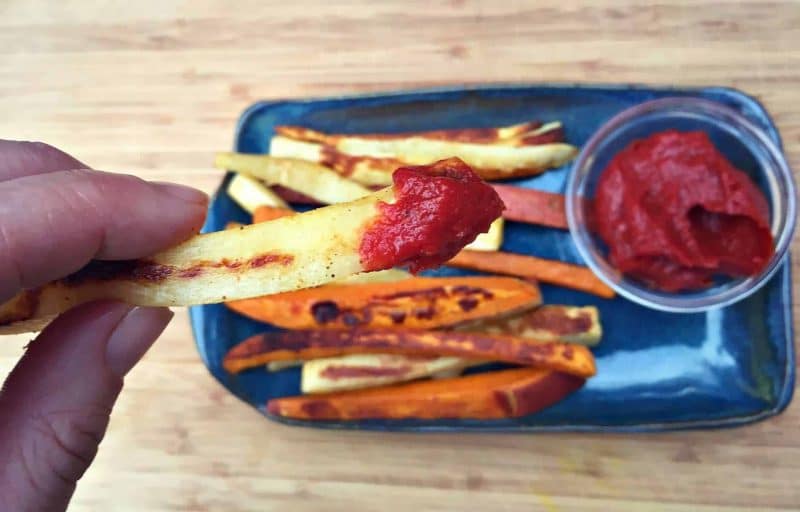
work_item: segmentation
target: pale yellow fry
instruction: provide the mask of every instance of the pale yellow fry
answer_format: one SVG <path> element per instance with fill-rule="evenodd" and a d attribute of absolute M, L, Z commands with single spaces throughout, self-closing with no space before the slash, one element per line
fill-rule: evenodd
<path fill-rule="evenodd" d="M 270 154 L 276 157 L 284 157 L 302 159 L 318 163 L 322 165 L 328 165 L 323 150 L 323 146 L 317 143 L 296 140 L 282 136 L 275 136 L 271 139 L 270 148 Z M 352 164 L 352 167 L 347 170 L 346 175 L 352 180 L 364 186 L 387 186 L 392 184 L 392 173 L 384 168 L 375 168 L 371 161 L 359 161 Z"/>
<path fill-rule="evenodd" d="M 546 123 L 534 130 L 523 132 L 519 132 L 513 133 L 499 141 L 497 144 L 513 146 L 520 146 L 521 141 L 527 138 L 529 138 L 560 128 L 563 124 L 559 121 L 555 121 Z"/>
<path fill-rule="evenodd" d="M 304 213 L 229 230 L 200 235 L 143 261 L 128 262 L 128 266 L 102 279 L 88 277 L 83 280 L 75 278 L 54 282 L 34 292 L 24 292 L 0 307 L 0 333 L 25 332 L 75 305 L 100 298 L 115 299 L 140 306 L 185 306 L 214 303 L 254 297 L 319 285 L 365 271 L 360 262 L 359 249 L 363 229 L 379 215 L 378 202 L 394 202 L 393 188 L 387 188 L 356 201 L 320 208 Z"/>
<path fill-rule="evenodd" d="M 504 220 L 501 216 L 491 224 L 488 232 L 479 234 L 473 242 L 463 248 L 463 249 L 486 251 L 498 251 L 502 247 L 504 232 Z"/>
<path fill-rule="evenodd" d="M 474 362 L 455 357 L 443 357 L 432 359 L 413 358 L 401 355 L 383 354 L 358 354 L 305 361 L 302 368 L 301 389 L 303 393 L 325 393 L 381 386 L 429 377 L 441 372 L 459 372 Z M 336 375 L 343 367 L 357 372 L 361 371 L 379 373 L 383 371 L 389 373 L 382 375 Z"/>
<path fill-rule="evenodd" d="M 394 158 L 413 165 L 421 165 L 452 157 L 459 157 L 472 167 L 486 169 L 497 169 L 509 172 L 519 169 L 547 169 L 561 166 L 571 160 L 577 152 L 577 147 L 564 143 L 557 143 L 519 147 L 455 142 L 417 138 L 377 140 L 354 137 L 342 138 L 335 147 L 343 153 L 384 158 Z"/>
<path fill-rule="evenodd" d="M 218 168 L 233 170 L 246 174 L 272 185 L 281 185 L 309 196 L 325 204 L 332 204 L 352 201 L 370 194 L 370 190 L 324 166 L 303 159 L 278 157 L 267 155 L 256 155 L 236 153 L 220 153 L 216 156 L 215 164 Z"/>
<path fill-rule="evenodd" d="M 250 176 L 240 174 L 236 174 L 229 183 L 227 191 L 229 196 L 248 213 L 253 214 L 257 207 L 266 205 L 275 207 L 288 208 L 288 204 L 270 189 L 262 183 Z"/>

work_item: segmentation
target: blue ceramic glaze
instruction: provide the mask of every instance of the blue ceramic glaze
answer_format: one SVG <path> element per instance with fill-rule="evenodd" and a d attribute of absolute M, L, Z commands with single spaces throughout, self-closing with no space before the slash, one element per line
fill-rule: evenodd
<path fill-rule="evenodd" d="M 545 302 L 598 306 L 605 335 L 596 350 L 598 373 L 584 388 L 554 406 L 535 415 L 509 420 L 311 422 L 275 419 L 285 423 L 326 428 L 429 431 L 642 431 L 741 425 L 780 413 L 790 402 L 794 386 L 790 269 L 787 257 L 778 273 L 755 295 L 728 308 L 699 314 L 678 314 L 652 311 L 621 298 L 607 300 L 564 288 L 542 285 Z M 668 96 L 695 96 L 726 103 L 760 126 L 780 145 L 778 133 L 764 108 L 750 97 L 732 89 L 655 89 L 642 87 L 564 86 L 503 86 L 428 90 L 336 98 L 256 103 L 241 116 L 234 146 L 238 152 L 266 153 L 275 124 L 301 125 L 324 131 L 360 133 L 506 125 L 531 120 L 562 120 L 568 142 L 581 146 L 598 127 L 616 113 L 643 101 Z M 200 354 L 213 376 L 238 397 L 262 411 L 269 398 L 299 394 L 299 369 L 270 373 L 260 368 L 229 376 L 220 365 L 225 352 L 243 338 L 272 328 L 244 318 L 218 304 L 191 308 L 192 324 Z M 503 250 L 575 262 L 581 262 L 568 233 L 563 231 L 508 222 Z M 227 177 L 214 197 L 204 231 L 220 231 L 228 221 L 249 221 L 249 217 L 226 196 Z M 519 186 L 562 192 L 568 168 L 563 168 L 514 183 Z M 445 268 L 431 274 L 454 275 L 464 271 Z"/>

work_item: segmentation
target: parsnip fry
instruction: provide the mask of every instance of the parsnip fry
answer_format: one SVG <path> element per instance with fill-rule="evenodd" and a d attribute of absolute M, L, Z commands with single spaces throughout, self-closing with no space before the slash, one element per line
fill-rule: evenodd
<path fill-rule="evenodd" d="M 270 154 L 276 157 L 283 157 L 303 159 L 321 164 L 331 168 L 339 174 L 365 186 L 386 186 L 391 184 L 391 173 L 405 163 L 395 159 L 345 155 L 333 148 L 315 143 L 296 140 L 281 136 L 276 136 L 271 139 L 270 146 Z"/>
<path fill-rule="evenodd" d="M 277 126 L 274 131 L 280 135 L 301 141 L 314 142 L 334 146 L 344 138 L 355 137 L 377 140 L 400 139 L 415 137 L 436 140 L 490 144 L 497 144 L 502 143 L 519 145 L 528 134 L 539 134 L 551 131 L 561 126 L 559 122 L 543 124 L 537 121 L 532 121 L 513 125 L 496 128 L 467 128 L 395 133 L 365 134 L 354 135 L 330 134 L 298 126 Z"/>
<path fill-rule="evenodd" d="M 275 207 L 288 208 L 288 204 L 265 185 L 252 177 L 240 174 L 236 174 L 229 183 L 227 192 L 232 199 L 247 212 L 252 214 L 256 208 L 263 205 L 267 205 Z"/>
<path fill-rule="evenodd" d="M 408 264 L 415 268 L 425 268 L 438 265 L 485 230 L 500 212 L 499 208 L 485 209 L 466 219 L 462 212 L 433 201 L 440 207 L 431 211 L 431 196 L 410 192 L 401 185 L 374 193 L 356 201 L 320 208 L 309 212 L 235 229 L 200 235 L 146 259 L 121 261 L 94 261 L 74 274 L 38 289 L 24 292 L 0 307 L 0 333 L 20 332 L 20 324 L 28 331 L 31 321 L 50 318 L 77 304 L 101 298 L 114 299 L 142 306 L 182 306 L 222 302 L 315 286 L 350 275 Z M 495 193 L 461 162 L 454 160 L 439 163 L 427 168 L 408 169 L 404 176 L 420 187 L 465 197 L 468 202 L 491 200 L 492 205 L 502 205 Z M 387 228 L 387 212 L 394 214 L 397 208 L 394 202 L 408 211 L 422 210 L 423 214 L 410 215 L 418 237 L 397 240 Z M 431 236 L 439 227 L 460 223 L 464 228 L 441 237 Z M 392 228 L 398 230 L 407 228 L 400 217 L 391 216 Z M 422 239 L 428 248 L 423 255 L 416 248 Z"/>
<path fill-rule="evenodd" d="M 447 263 L 447 265 L 461 268 L 534 279 L 544 282 L 583 291 L 606 298 L 613 298 L 615 293 L 588 268 L 564 262 L 505 252 L 491 252 L 463 250 Z"/>
<path fill-rule="evenodd" d="M 501 247 L 503 242 L 504 218 L 499 218 L 494 221 L 490 227 L 488 232 L 478 235 L 475 241 L 465 247 L 466 250 L 489 251 L 498 251 Z"/>
<path fill-rule="evenodd" d="M 360 354 L 330 358 L 318 359 L 305 362 L 302 370 L 301 389 L 303 393 L 327 393 L 338 391 L 375 387 L 429 377 L 438 372 L 463 370 L 469 363 L 461 358 L 449 357 L 414 357 L 386 354 Z"/>
<path fill-rule="evenodd" d="M 253 177 L 272 185 L 278 184 L 304 194 L 326 204 L 331 204 L 352 201 L 370 194 L 370 190 L 355 182 L 344 177 L 324 166 L 305 160 L 290 158 L 281 158 L 265 155 L 257 155 L 237 153 L 220 153 L 216 156 L 215 164 L 218 168 L 233 170 Z"/>
<path fill-rule="evenodd" d="M 538 342 L 555 341 L 574 343 L 589 346 L 598 345 L 602 336 L 602 328 L 597 308 L 592 306 L 583 307 L 560 305 L 544 305 L 533 310 L 516 315 L 483 319 L 458 328 L 459 330 L 516 336 Z"/>
<path fill-rule="evenodd" d="M 511 176 L 516 169 L 534 169 L 539 171 L 560 166 L 572 159 L 576 153 L 576 148 L 568 144 L 560 143 L 543 145 L 512 147 L 441 141 L 414 138 L 391 140 L 372 140 L 353 137 L 341 140 L 336 147 L 341 152 L 352 155 L 375 156 L 396 158 L 410 164 L 424 164 L 444 158 L 456 156 L 480 173 L 479 169 L 497 169 L 506 172 Z"/>
<path fill-rule="evenodd" d="M 277 135 L 271 139 L 270 153 L 275 156 L 299 158 L 319 163 L 332 168 L 341 174 L 367 186 L 387 184 L 392 171 L 400 166 L 420 164 L 455 156 L 470 164 L 480 176 L 487 180 L 504 179 L 538 174 L 545 170 L 563 165 L 573 158 L 577 151 L 573 146 L 563 143 L 563 131 L 559 122 L 545 124 L 527 123 L 505 128 L 450 130 L 401 134 L 330 135 L 300 127 L 279 127 Z"/>

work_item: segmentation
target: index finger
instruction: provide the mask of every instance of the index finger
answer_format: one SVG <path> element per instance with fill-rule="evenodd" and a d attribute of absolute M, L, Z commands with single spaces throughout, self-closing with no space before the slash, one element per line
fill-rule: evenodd
<path fill-rule="evenodd" d="M 199 231 L 204 220 L 208 197 L 199 191 L 175 185 L 149 183 L 134 177 L 86 170 L 77 170 L 30 176 L 0 183 L 0 303 L 24 289 L 35 287 L 77 271 L 93 259 L 127 259 L 144 257 L 182 241 Z"/>

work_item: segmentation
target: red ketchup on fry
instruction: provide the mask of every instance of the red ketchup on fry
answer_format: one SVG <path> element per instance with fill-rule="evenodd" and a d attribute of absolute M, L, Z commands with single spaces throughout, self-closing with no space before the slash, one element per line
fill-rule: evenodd
<path fill-rule="evenodd" d="M 479 234 L 488 231 L 490 224 L 503 213 L 504 204 L 492 187 L 487 184 L 466 164 L 458 158 L 452 158 L 424 166 L 399 167 L 393 174 L 395 203 L 380 203 L 380 216 L 365 230 L 359 250 L 361 261 L 366 270 L 378 270 L 398 266 L 407 267 L 414 273 L 440 265 L 450 259 Z"/>
<path fill-rule="evenodd" d="M 769 210 L 766 198 L 744 172 L 734 167 L 716 148 L 704 131 L 682 132 L 668 130 L 631 143 L 613 158 L 599 179 L 594 206 L 596 229 L 609 248 L 609 261 L 623 273 L 640 280 L 654 288 L 669 292 L 700 289 L 711 286 L 716 275 L 741 277 L 759 274 L 775 251 L 769 224 Z"/>

